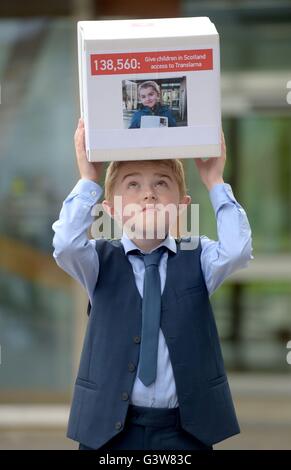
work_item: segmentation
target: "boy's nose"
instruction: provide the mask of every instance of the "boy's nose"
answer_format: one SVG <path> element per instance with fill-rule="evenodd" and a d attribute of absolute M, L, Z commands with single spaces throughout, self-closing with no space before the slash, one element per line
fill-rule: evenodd
<path fill-rule="evenodd" d="M 144 196 L 144 199 L 147 200 L 155 200 L 156 198 L 155 194 L 151 191 L 147 191 Z"/>

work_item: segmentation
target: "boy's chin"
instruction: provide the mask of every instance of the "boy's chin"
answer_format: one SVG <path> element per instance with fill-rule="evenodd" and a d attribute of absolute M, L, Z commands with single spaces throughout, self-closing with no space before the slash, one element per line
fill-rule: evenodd
<path fill-rule="evenodd" d="M 145 239 L 150 240 L 162 239 L 166 238 L 166 237 L 168 233 L 168 228 L 164 226 L 159 228 L 155 226 L 150 226 L 144 227 L 136 225 L 133 230 L 128 233 L 127 231 L 127 233 L 130 238 L 142 239 L 145 240 Z"/>

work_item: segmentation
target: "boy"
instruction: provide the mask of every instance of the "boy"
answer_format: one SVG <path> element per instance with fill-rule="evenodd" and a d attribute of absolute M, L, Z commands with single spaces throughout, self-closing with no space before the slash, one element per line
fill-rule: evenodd
<path fill-rule="evenodd" d="M 168 204 L 189 204 L 192 200 L 186 193 L 182 163 L 177 160 L 111 162 L 106 172 L 104 209 L 113 217 L 118 217 L 113 197 L 117 195 L 122 198 L 122 209 L 132 203 L 140 207 L 135 226 L 137 235 L 133 240 L 125 229 L 121 240 L 105 239 L 88 240 L 86 232 L 93 221 L 91 210 L 101 195 L 102 189 L 99 184 L 103 163 L 88 163 L 85 152 L 83 123 L 80 119 L 75 135 L 76 154 L 81 179 L 64 202 L 59 220 L 54 223 L 54 257 L 58 265 L 86 287 L 90 301 L 88 307 L 89 317 L 69 421 L 67 436 L 79 442 L 79 450 L 143 449 L 150 450 L 212 449 L 214 444 L 240 432 L 225 371 L 215 322 L 209 297 L 228 275 L 246 265 L 252 257 L 251 232 L 245 211 L 234 198 L 230 186 L 222 180 L 226 156 L 224 137 L 221 146 L 221 157 L 206 160 L 194 159 L 202 181 L 208 191 L 217 218 L 218 242 L 201 235 L 195 249 L 182 249 L 179 240 L 172 237 L 169 232 L 168 220 L 164 221 L 166 237 L 158 238 L 156 217 L 152 226 L 154 235 L 150 238 L 144 237 L 144 223 L 147 213 L 155 214 Z M 127 216 L 121 211 L 121 223 L 126 226 Z"/>
<path fill-rule="evenodd" d="M 131 122 L 129 128 L 141 128 L 141 120 L 142 116 L 157 116 L 166 117 L 168 121 L 168 127 L 176 127 L 176 121 L 169 107 L 161 104 L 160 101 L 161 94 L 159 85 L 154 81 L 145 81 L 139 85 L 138 90 L 138 95 L 142 105 L 141 109 L 140 109 L 133 114 Z"/>

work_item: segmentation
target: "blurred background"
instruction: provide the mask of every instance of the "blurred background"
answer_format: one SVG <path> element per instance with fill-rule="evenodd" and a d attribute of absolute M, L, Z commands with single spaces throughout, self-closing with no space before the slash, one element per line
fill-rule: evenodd
<path fill-rule="evenodd" d="M 291 47 L 291 2 L 282 0 L 224 1 L 165 0 L 141 2 L 129 0 L 51 0 L 46 2 L 12 0 L 0 3 L 0 72 L 1 94 L 0 117 L 0 344 L 0 449 L 76 449 L 78 444 L 65 437 L 69 406 L 85 328 L 87 299 L 85 291 L 56 266 L 52 256 L 52 223 L 57 219 L 63 200 L 78 180 L 73 140 L 79 114 L 77 62 L 77 20 L 202 16 L 209 16 L 220 33 L 222 114 L 228 154 L 224 180 L 232 185 L 235 196 L 246 210 L 252 228 L 254 257 L 248 268 L 233 275 L 211 298 L 221 339 L 225 361 L 242 433 L 214 446 L 215 449 L 291 449 L 291 366 L 286 359 L 291 345 L 291 94 Z M 192 161 L 185 161 L 189 191 L 194 202 L 200 203 L 200 233 L 216 239 L 216 223 L 207 192 L 201 183 Z"/>

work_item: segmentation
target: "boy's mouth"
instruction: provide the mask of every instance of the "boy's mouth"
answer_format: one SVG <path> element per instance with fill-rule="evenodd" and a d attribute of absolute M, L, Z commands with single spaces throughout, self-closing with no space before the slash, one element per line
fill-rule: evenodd
<path fill-rule="evenodd" d="M 155 205 L 151 205 L 149 204 L 145 206 L 142 210 L 142 212 L 148 211 L 152 211 L 152 210 L 156 211 L 158 210 L 156 206 Z"/>

